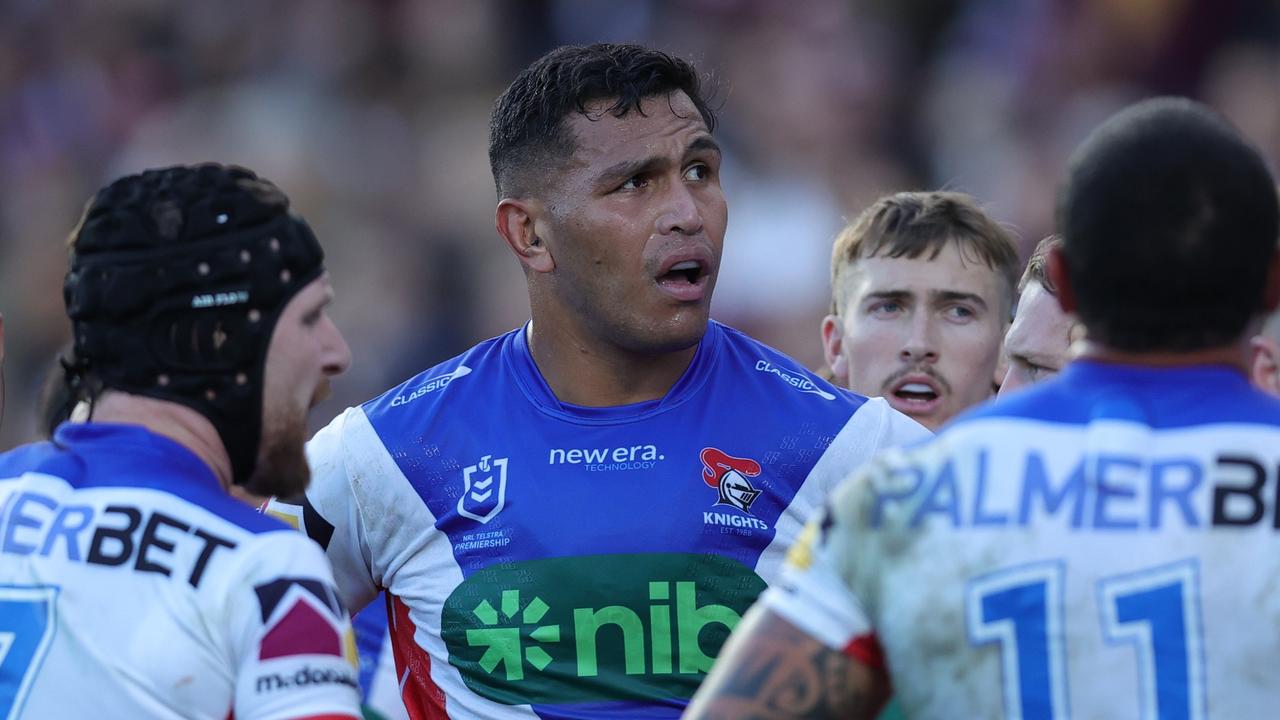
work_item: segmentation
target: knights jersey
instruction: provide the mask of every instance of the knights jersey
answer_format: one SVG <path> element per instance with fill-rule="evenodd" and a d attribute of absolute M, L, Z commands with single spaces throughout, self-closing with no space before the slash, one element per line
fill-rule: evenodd
<path fill-rule="evenodd" d="M 1272 671 L 1280 662 L 1280 534 L 1277 471 L 1280 466 L 1280 402 L 1253 389 L 1238 371 L 1218 366 L 1157 369 L 1079 361 L 1058 377 L 961 417 L 930 443 L 878 459 L 841 487 L 789 557 L 783 580 L 762 601 L 831 647 L 888 670 L 895 694 L 908 717 L 1057 718 L 1254 718 L 1274 716 L 1277 687 Z"/>
<path fill-rule="evenodd" d="M 185 447 L 137 426 L 92 423 L 61 425 L 53 441 L 25 446 L 0 455 L 0 718 L 190 718 L 260 720 L 322 715 L 359 718 L 353 638 L 324 555 L 310 540 L 228 496 L 209 468 Z"/>
<path fill-rule="evenodd" d="M 351 618 L 359 659 L 359 681 L 365 720 L 406 720 L 408 716 L 399 691 L 399 682 L 395 667 L 389 635 L 388 617 L 385 601 L 380 597 Z"/>
<path fill-rule="evenodd" d="M 359 609 L 384 588 L 388 593 L 392 644 L 406 704 L 411 718 L 671 718 L 678 717 L 739 617 L 774 576 L 808 516 L 847 470 L 888 445 L 928 438 L 927 431 L 883 402 L 850 394 L 815 378 L 787 357 L 713 321 L 683 377 L 659 400 L 618 407 L 580 407 L 559 402 L 534 365 L 523 329 L 489 340 L 340 416 L 308 445 L 314 475 L 304 503 L 273 502 L 272 511 L 295 515 L 308 533 L 327 548 L 344 602 Z"/>

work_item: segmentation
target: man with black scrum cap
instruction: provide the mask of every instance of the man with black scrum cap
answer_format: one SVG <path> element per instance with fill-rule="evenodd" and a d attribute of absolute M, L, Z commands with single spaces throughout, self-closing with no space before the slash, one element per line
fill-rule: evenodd
<path fill-rule="evenodd" d="M 332 586 L 332 572 L 320 549 L 298 532 L 229 496 L 233 486 L 260 495 L 301 491 L 310 479 L 303 451 L 308 410 L 327 392 L 328 378 L 349 366 L 349 348 L 325 312 L 333 295 L 316 238 L 274 185 L 241 168 L 207 165 L 150 171 L 116 180 L 93 197 L 72 237 L 64 293 L 73 327 L 73 356 L 63 361 L 70 390 L 88 412 L 87 421 L 63 423 L 50 442 L 27 445 L 0 456 L 0 641 L 0 717 L 193 718 L 358 718 L 359 714 L 351 626 Z"/>

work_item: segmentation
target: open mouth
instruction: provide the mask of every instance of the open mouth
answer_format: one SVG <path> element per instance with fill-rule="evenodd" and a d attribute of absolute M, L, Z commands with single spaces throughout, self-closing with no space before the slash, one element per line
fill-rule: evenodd
<path fill-rule="evenodd" d="M 942 392 L 938 383 L 926 375 L 914 374 L 914 376 L 906 378 L 894 384 L 886 394 L 886 398 L 895 409 L 915 417 L 928 416 L 942 406 Z"/>
<path fill-rule="evenodd" d="M 706 274 L 700 261 L 690 260 L 674 264 L 666 273 L 658 277 L 659 283 L 682 283 L 695 284 Z"/>
<path fill-rule="evenodd" d="M 704 293 L 709 273 L 707 264 L 698 260 L 685 260 L 673 264 L 664 272 L 655 278 L 656 282 L 660 289 L 675 298 L 682 301 L 697 301 L 703 298 Z"/>
<path fill-rule="evenodd" d="M 905 401 L 916 402 L 927 402 L 932 401 L 938 398 L 939 394 L 935 389 L 924 383 L 914 382 L 902 384 L 893 394 L 894 396 Z"/>

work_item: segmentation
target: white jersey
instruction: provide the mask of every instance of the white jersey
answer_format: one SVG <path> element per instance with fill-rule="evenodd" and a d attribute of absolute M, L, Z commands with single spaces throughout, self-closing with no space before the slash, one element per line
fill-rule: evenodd
<path fill-rule="evenodd" d="M 886 667 L 906 716 L 926 718 L 1274 718 L 1280 687 L 1274 672 L 1280 661 L 1280 483 L 1280 402 L 1251 389 L 1242 374 L 1224 367 L 1147 369 L 1078 361 L 1055 379 L 962 417 L 930 443 L 907 452 L 891 452 L 844 484 L 790 555 L 784 583 L 766 594 L 764 602 L 813 635 L 867 663 Z"/>
<path fill-rule="evenodd" d="M 360 717 L 351 627 L 334 590 L 331 571 L 321 550 L 305 537 L 228 496 L 205 464 L 185 448 L 134 425 L 62 425 L 53 442 L 24 446 L 0 456 L 0 718 L 83 718 L 106 719 L 183 718 L 258 720 L 315 716 Z"/>

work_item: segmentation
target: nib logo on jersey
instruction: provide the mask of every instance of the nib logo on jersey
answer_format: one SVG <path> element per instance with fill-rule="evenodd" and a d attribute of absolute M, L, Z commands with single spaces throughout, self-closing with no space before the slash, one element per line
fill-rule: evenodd
<path fill-rule="evenodd" d="M 762 469 L 759 463 L 751 459 L 734 457 L 716 448 L 706 448 L 701 451 L 700 458 L 703 466 L 702 479 L 709 486 L 718 490 L 719 495 L 716 505 L 726 505 L 744 512 L 746 516 L 731 513 L 713 512 L 703 512 L 704 524 L 768 530 L 767 524 L 751 515 L 751 508 L 762 493 L 751 484 L 749 478 L 759 476 Z"/>
<path fill-rule="evenodd" d="M 459 515 L 466 517 L 481 523 L 488 523 L 503 509 L 505 502 L 508 458 L 492 459 L 492 455 L 484 455 L 477 464 L 464 468 L 463 473 L 464 489 L 457 506 Z"/>
<path fill-rule="evenodd" d="M 441 636 L 465 684 L 479 695 L 504 704 L 585 702 L 622 699 L 687 698 L 693 694 L 725 640 L 766 584 L 751 570 L 732 558 L 700 554 L 671 553 L 550 558 L 492 565 L 471 575 L 448 597 L 441 615 Z M 581 577 L 592 577 L 594 582 L 583 585 Z"/>

